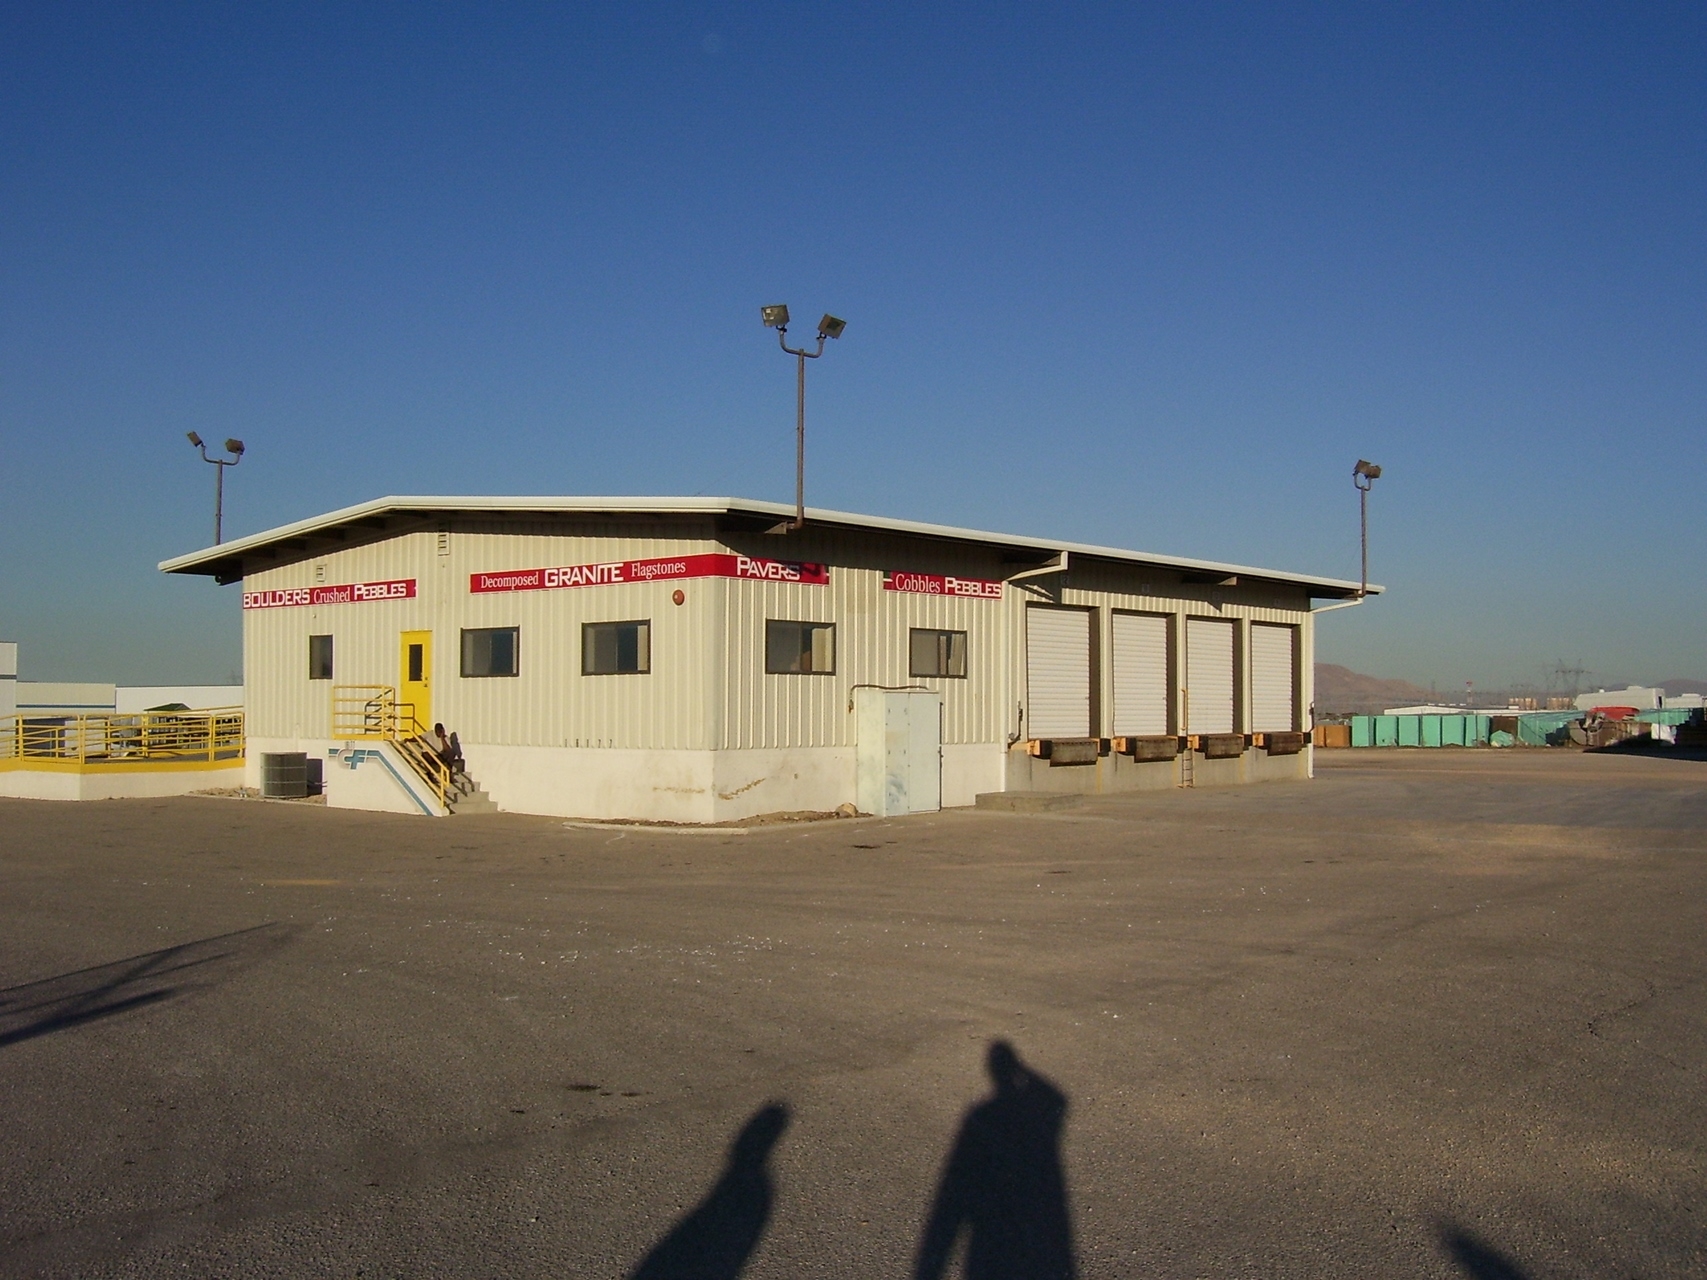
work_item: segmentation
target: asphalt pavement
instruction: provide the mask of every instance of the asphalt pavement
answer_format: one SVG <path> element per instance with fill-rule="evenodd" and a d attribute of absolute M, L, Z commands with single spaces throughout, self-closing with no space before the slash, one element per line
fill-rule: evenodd
<path fill-rule="evenodd" d="M 591 829 L 507 814 L 433 820 L 208 797 L 70 804 L 0 802 L 0 1276 L 643 1277 L 1460 1277 L 1495 1280 L 1706 1275 L 1707 762 L 1532 751 L 1323 751 L 1316 781 L 1122 797 L 1037 816 L 964 811 L 710 835 Z"/>

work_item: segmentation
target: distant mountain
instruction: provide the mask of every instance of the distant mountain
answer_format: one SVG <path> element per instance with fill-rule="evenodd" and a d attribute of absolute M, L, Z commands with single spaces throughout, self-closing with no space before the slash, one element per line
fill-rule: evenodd
<path fill-rule="evenodd" d="M 1315 706 L 1317 716 L 1378 713 L 1389 707 L 1427 703 L 1435 697 L 1430 691 L 1403 680 L 1385 679 L 1356 672 L 1337 664 L 1318 663 L 1315 667 Z"/>

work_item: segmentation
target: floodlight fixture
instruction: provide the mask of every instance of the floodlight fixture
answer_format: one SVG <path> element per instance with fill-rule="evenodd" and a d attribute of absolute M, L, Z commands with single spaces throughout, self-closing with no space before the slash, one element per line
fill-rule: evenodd
<path fill-rule="evenodd" d="M 1359 600 L 1367 595 L 1368 571 L 1367 499 L 1372 485 L 1382 474 L 1382 467 L 1360 458 L 1355 464 L 1353 472 L 1354 483 L 1360 494 L 1360 533 L 1361 571 Z"/>
<path fill-rule="evenodd" d="M 226 458 L 209 457 L 206 445 L 196 431 L 185 433 L 189 442 L 200 451 L 203 461 L 216 466 L 215 545 L 222 541 L 223 474 L 225 467 L 238 465 L 245 452 L 245 445 L 240 439 L 227 438 L 224 443 L 225 450 L 233 456 Z"/>
<path fill-rule="evenodd" d="M 793 520 L 776 525 L 768 532 L 781 533 L 799 530 L 805 526 L 804 504 L 805 373 L 807 360 L 821 357 L 826 339 L 839 339 L 847 326 L 844 320 L 826 313 L 818 324 L 816 350 L 787 347 L 786 332 L 790 312 L 785 304 L 761 306 L 761 316 L 766 327 L 777 329 L 780 349 L 797 358 L 797 407 L 796 512 Z"/>

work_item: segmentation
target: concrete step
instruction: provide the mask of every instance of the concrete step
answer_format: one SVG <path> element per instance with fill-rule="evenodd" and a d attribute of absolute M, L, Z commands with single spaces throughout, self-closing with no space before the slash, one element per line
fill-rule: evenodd
<path fill-rule="evenodd" d="M 976 796 L 975 805 L 979 809 L 1021 813 L 1044 812 L 1071 808 L 1081 804 L 1084 798 L 1082 794 L 1035 791 L 1016 791 L 981 793 Z"/>
<path fill-rule="evenodd" d="M 477 813 L 493 813 L 498 812 L 497 806 L 483 789 L 477 789 L 462 795 L 449 797 L 449 806 L 453 813 L 461 815 Z"/>

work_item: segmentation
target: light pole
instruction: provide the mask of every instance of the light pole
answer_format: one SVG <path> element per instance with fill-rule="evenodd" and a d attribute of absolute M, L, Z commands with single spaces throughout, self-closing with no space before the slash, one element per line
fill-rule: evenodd
<path fill-rule="evenodd" d="M 1367 594 L 1368 569 L 1367 520 L 1367 498 L 1374 481 L 1381 477 L 1382 467 L 1359 458 L 1353 470 L 1354 484 L 1360 492 L 1360 532 L 1361 560 L 1360 599 Z"/>
<path fill-rule="evenodd" d="M 208 455 L 207 447 L 196 432 L 191 431 L 186 434 L 189 442 L 200 450 L 202 459 L 216 468 L 215 545 L 219 544 L 222 540 L 223 472 L 227 466 L 235 466 L 240 462 L 245 450 L 243 442 L 237 439 L 227 439 L 224 443 L 225 450 L 234 456 L 228 458 L 213 458 Z"/>
<path fill-rule="evenodd" d="M 764 326 L 777 329 L 779 344 L 784 352 L 797 357 L 797 492 L 796 515 L 793 523 L 777 526 L 772 532 L 794 531 L 804 527 L 804 441 L 805 419 L 805 378 L 806 360 L 821 357 L 826 339 L 839 339 L 846 327 L 846 322 L 826 313 L 819 322 L 816 350 L 788 348 L 785 334 L 789 323 L 789 311 L 785 304 L 762 306 L 761 313 Z"/>

